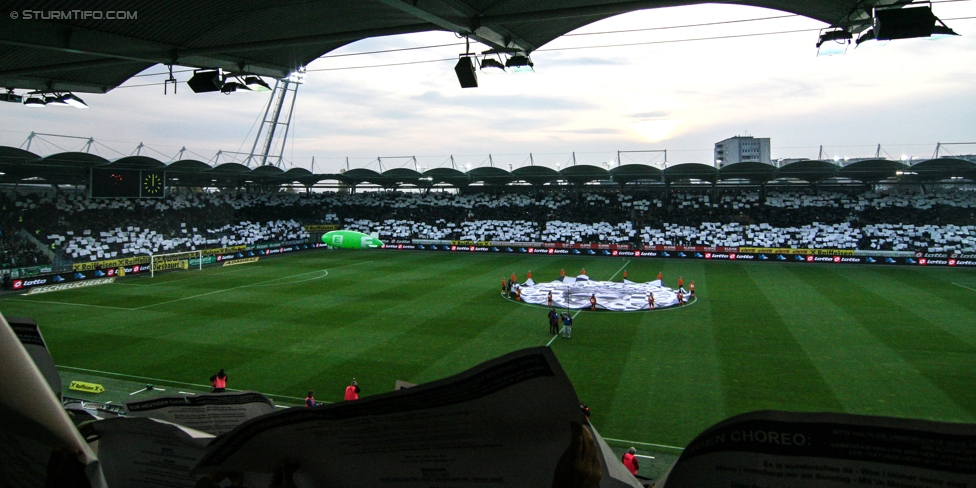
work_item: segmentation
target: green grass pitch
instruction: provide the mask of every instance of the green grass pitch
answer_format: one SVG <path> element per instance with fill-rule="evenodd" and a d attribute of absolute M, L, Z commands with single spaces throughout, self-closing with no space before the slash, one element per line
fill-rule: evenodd
<path fill-rule="evenodd" d="M 625 266 L 632 281 L 650 281 L 661 271 L 671 287 L 679 275 L 696 283 L 700 300 L 687 308 L 632 313 L 580 312 L 572 340 L 555 339 L 551 345 L 583 401 L 591 406 L 594 424 L 605 437 L 682 447 L 709 424 L 750 410 L 836 411 L 966 422 L 976 420 L 976 269 L 790 264 L 484 254 L 368 251 L 319 251 L 261 260 L 257 263 L 148 276 L 130 276 L 110 285 L 30 296 L 6 295 L 0 300 L 3 315 L 35 317 L 66 380 L 85 377 L 78 368 L 114 373 L 113 378 L 167 385 L 203 384 L 219 368 L 227 368 L 231 388 L 259 390 L 296 403 L 311 388 L 319 400 L 338 401 L 349 379 L 356 377 L 366 396 L 391 390 L 396 379 L 419 383 L 442 378 L 509 351 L 550 343 L 545 308 L 507 301 L 500 296 L 500 280 L 515 271 L 521 281 L 530 269 L 536 282 L 557 278 L 562 267 L 571 275 L 584 268 L 593 279 L 619 279 Z"/>

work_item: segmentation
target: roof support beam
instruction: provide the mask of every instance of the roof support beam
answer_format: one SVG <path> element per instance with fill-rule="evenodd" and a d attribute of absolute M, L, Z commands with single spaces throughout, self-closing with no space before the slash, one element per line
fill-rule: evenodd
<path fill-rule="evenodd" d="M 527 52 L 531 52 L 537 47 L 520 38 L 497 24 L 485 22 L 483 17 L 480 13 L 461 2 L 456 0 L 414 0 L 410 1 L 398 0 L 378 0 L 385 4 L 437 26 L 442 29 L 451 31 L 461 35 L 468 36 L 494 48 L 511 49 Z"/>
<path fill-rule="evenodd" d="M 125 52 L 111 51 L 105 48 L 119 44 L 115 37 L 101 33 L 59 28 L 45 24 L 40 29 L 34 24 L 11 31 L 0 28 L 0 43 L 22 47 L 50 50 L 59 52 L 100 57 L 105 59 L 12 69 L 0 72 L 0 77 L 24 76 L 55 71 L 92 68 L 130 63 L 173 64 L 204 68 L 219 67 L 228 71 L 246 71 L 266 76 L 285 77 L 296 67 L 278 66 L 225 56 L 230 53 L 323 44 L 343 43 L 364 38 L 438 30 L 438 26 L 426 23 L 401 26 L 297 37 L 272 40 L 193 48 L 183 48 L 145 44 L 145 49 Z M 0 27 L 6 27 L 10 24 L 28 24 L 0 20 Z M 85 42 L 72 42 L 85 37 Z M 29 33 L 20 31 L 31 29 Z M 108 43 L 106 37 L 113 39 Z"/>

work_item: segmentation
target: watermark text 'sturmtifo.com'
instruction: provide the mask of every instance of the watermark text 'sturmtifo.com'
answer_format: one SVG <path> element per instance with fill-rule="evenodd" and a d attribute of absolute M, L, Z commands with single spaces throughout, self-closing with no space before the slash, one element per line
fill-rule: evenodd
<path fill-rule="evenodd" d="M 92 10 L 32 10 L 26 9 L 18 11 L 11 11 L 9 15 L 11 19 L 36 20 L 138 20 L 138 11 Z"/>

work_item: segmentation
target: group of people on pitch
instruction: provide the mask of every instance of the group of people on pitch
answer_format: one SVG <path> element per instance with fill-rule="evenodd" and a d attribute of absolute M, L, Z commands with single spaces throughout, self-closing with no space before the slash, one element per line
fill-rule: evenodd
<path fill-rule="evenodd" d="M 561 319 L 563 323 L 563 327 L 561 335 L 562 337 L 567 339 L 571 338 L 573 319 L 569 312 L 564 312 L 563 314 L 559 314 L 554 308 L 550 308 L 548 315 L 550 328 L 549 333 L 554 335 L 556 334 L 560 334 L 559 325 Z"/>
<path fill-rule="evenodd" d="M 222 393 L 226 391 L 228 378 L 224 369 L 220 369 L 218 373 L 210 377 L 210 381 L 212 386 L 211 393 Z M 344 401 L 354 401 L 359 399 L 359 394 L 361 390 L 355 378 L 349 384 L 345 389 L 344 396 Z M 314 400 L 314 390 L 309 390 L 305 399 L 305 403 L 306 407 L 311 407 L 321 405 L 321 403 Z"/>

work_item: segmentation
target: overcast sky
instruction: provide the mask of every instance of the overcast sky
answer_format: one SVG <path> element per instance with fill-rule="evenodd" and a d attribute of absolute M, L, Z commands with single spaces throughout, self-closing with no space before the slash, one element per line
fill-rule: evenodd
<path fill-rule="evenodd" d="M 961 36 L 952 39 L 892 41 L 880 48 L 852 48 L 843 56 L 817 57 L 815 45 L 821 23 L 797 16 L 718 25 L 623 33 L 563 36 L 533 54 L 536 73 L 481 76 L 479 89 L 460 89 L 452 67 L 463 45 L 381 54 L 322 58 L 311 63 L 296 106 L 293 137 L 284 154 L 293 165 L 309 168 L 314 155 L 316 172 L 337 172 L 348 156 L 352 167 L 376 167 L 375 158 L 384 157 L 384 169 L 414 164 L 394 156 L 416 156 L 421 167 L 442 166 L 452 154 L 460 165 L 484 166 L 490 153 L 496 166 L 516 168 L 529 163 L 566 166 L 575 151 L 577 162 L 595 164 L 615 160 L 618 151 L 667 150 L 668 163 L 711 162 L 713 143 L 736 134 L 772 138 L 772 157 L 817 157 L 822 144 L 827 158 L 871 156 L 880 142 L 885 157 L 931 157 L 937 142 L 976 142 L 976 19 L 947 20 L 958 17 L 976 17 L 976 0 L 934 4 L 934 12 Z M 0 105 L 0 145 L 21 146 L 30 131 L 91 137 L 103 144 L 96 151 L 110 160 L 133 152 L 140 141 L 153 150 L 149 154 L 165 161 L 184 146 L 206 161 L 218 151 L 249 151 L 268 93 L 194 94 L 182 83 L 178 95 L 163 95 L 162 86 L 122 87 L 104 95 L 82 94 L 91 109 L 55 108 L 29 109 L 11 104 Z M 742 6 L 709 5 L 639 11 L 585 26 L 577 34 L 782 16 L 782 12 Z M 452 33 L 428 33 L 366 40 L 345 47 L 329 55 L 459 42 Z M 80 141 L 47 137 L 30 148 L 41 155 L 79 147 Z M 625 153 L 623 163 L 664 163 L 663 153 Z M 810 29 L 804 32 L 697 41 L 649 43 Z M 359 69 L 332 69 L 441 59 L 448 61 Z M 947 147 L 953 154 L 976 153 L 976 144 Z M 134 78 L 126 86 L 162 82 L 159 76 Z M 558 49 L 644 42 L 630 47 Z"/>

